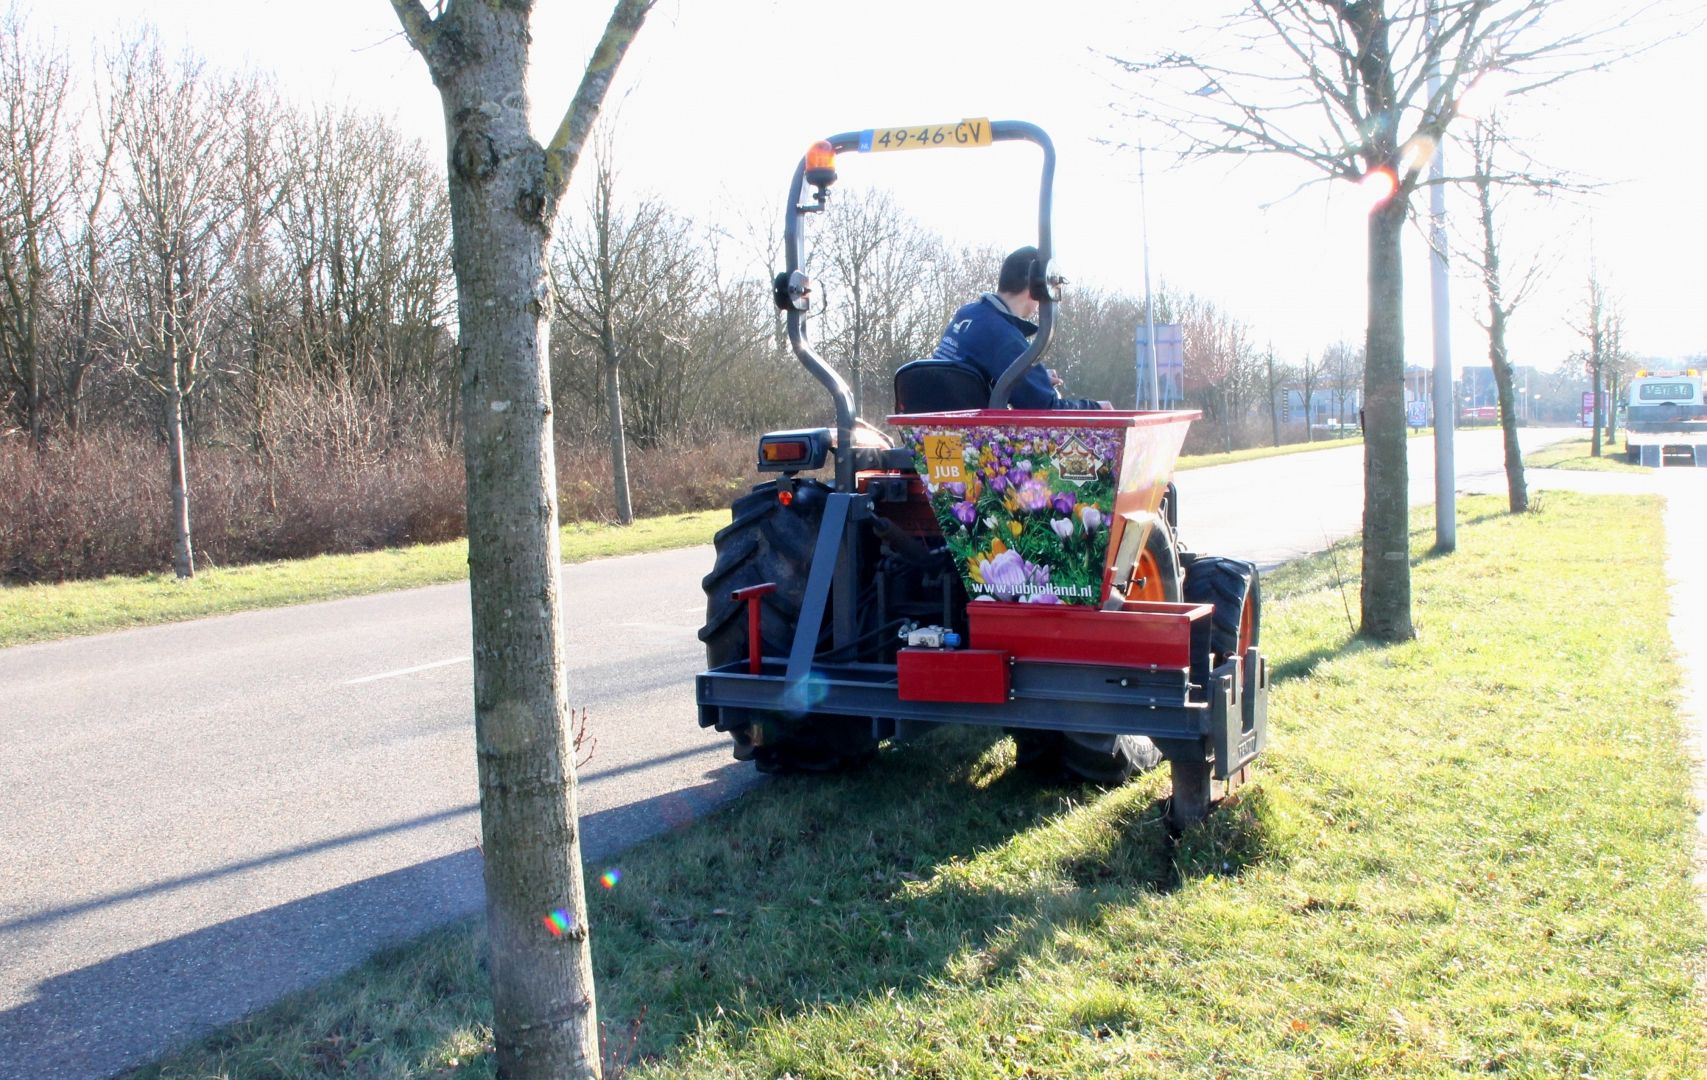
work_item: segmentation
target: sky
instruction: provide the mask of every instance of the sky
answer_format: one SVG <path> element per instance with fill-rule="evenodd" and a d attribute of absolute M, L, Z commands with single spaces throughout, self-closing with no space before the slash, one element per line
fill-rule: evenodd
<path fill-rule="evenodd" d="M 795 163 L 811 141 L 840 131 L 986 118 L 1031 120 L 1050 132 L 1058 152 L 1054 229 L 1056 256 L 1075 284 L 1142 294 L 1146 224 L 1153 282 L 1215 299 L 1289 361 L 1339 340 L 1361 342 L 1365 315 L 1365 203 L 1349 183 L 1318 183 L 1296 190 L 1312 174 L 1279 159 L 1183 163 L 1161 150 L 1147 153 L 1142 194 L 1136 153 L 1110 144 L 1160 141 L 1112 107 L 1131 93 L 1105 55 L 1143 56 L 1175 43 L 1187 20 L 1203 20 L 1221 1 L 1091 0 L 803 4 L 796 0 L 660 0 L 625 60 L 605 109 L 615 123 L 620 195 L 656 194 L 698 221 L 739 233 L 779 206 Z M 1705 173 L 1707 149 L 1691 107 L 1707 99 L 1706 33 L 1696 31 L 1603 73 L 1581 76 L 1516 114 L 1536 158 L 1606 184 L 1594 196 L 1511 216 L 1507 260 L 1521 263 L 1533 247 L 1551 251 L 1557 268 L 1510 326 L 1512 361 L 1555 370 L 1582 344 L 1576 330 L 1591 259 L 1622 304 L 1629 350 L 1662 360 L 1707 353 L 1700 303 L 1707 214 L 1688 186 Z M 351 104 L 386 115 L 442 154 L 443 116 L 423 63 L 402 40 L 388 0 L 19 0 L 32 30 L 51 34 L 75 56 L 142 20 L 219 66 L 269 71 L 298 103 Z M 841 157 L 839 189 L 889 187 L 910 215 L 953 242 L 1009 248 L 1034 241 L 1039 154 L 1027 144 L 984 149 Z M 530 94 L 536 132 L 548 138 L 570 99 L 609 10 L 603 3 L 536 0 Z M 1406 235 L 1407 362 L 1432 364 L 1427 256 L 1420 232 Z M 1456 274 L 1451 283 L 1453 364 L 1486 364 L 1487 343 L 1476 321 L 1480 287 Z M 1448 215 L 1468 225 L 1470 204 L 1453 200 Z"/>

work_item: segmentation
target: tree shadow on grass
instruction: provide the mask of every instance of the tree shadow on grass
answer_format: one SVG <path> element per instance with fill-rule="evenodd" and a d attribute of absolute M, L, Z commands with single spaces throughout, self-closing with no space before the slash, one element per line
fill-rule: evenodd
<path fill-rule="evenodd" d="M 592 912 L 601 1012 L 619 1026 L 646 1009 L 639 1050 L 654 1056 L 711 1027 L 733 1036 L 783 1017 L 827 1006 L 852 1006 L 885 992 L 915 992 L 944 977 L 998 978 L 1052 943 L 1063 930 L 1095 926 L 1110 906 L 1128 904 L 1141 893 L 1164 894 L 1213 864 L 1217 874 L 1237 873 L 1270 852 L 1260 796 L 1246 789 L 1247 812 L 1218 816 L 1176 841 L 1167 827 L 1165 768 L 1114 791 L 1045 785 L 1013 767 L 1005 742 L 988 732 L 951 730 L 885 753 L 876 766 L 856 776 L 783 779 L 701 824 L 635 854 L 619 889 L 604 895 Z"/>
<path fill-rule="evenodd" d="M 1349 631 L 1335 641 L 1320 646 L 1277 663 L 1270 663 L 1268 670 L 1271 684 L 1310 677 L 1322 663 L 1343 655 L 1350 649 L 1366 643 Z"/>

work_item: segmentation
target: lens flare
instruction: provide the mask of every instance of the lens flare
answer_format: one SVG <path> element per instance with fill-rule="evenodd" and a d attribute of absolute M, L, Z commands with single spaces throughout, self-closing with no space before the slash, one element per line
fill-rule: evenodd
<path fill-rule="evenodd" d="M 612 889 L 620 882 L 622 875 L 621 869 L 614 867 L 606 870 L 600 877 L 599 880 L 602 886 L 608 890 Z"/>
<path fill-rule="evenodd" d="M 1397 180 L 1392 170 L 1384 166 L 1368 171 L 1359 182 L 1359 187 L 1368 212 L 1372 213 L 1379 209 L 1394 195 L 1398 188 Z"/>
<path fill-rule="evenodd" d="M 555 909 L 543 918 L 544 924 L 553 937 L 560 937 L 569 931 L 574 923 L 573 915 L 564 908 Z"/>
<path fill-rule="evenodd" d="M 1435 140 L 1425 135 L 1418 135 L 1405 144 L 1400 153 L 1400 170 L 1406 173 L 1420 172 L 1434 156 L 1436 148 Z"/>
<path fill-rule="evenodd" d="M 806 678 L 784 690 L 783 704 L 790 714 L 797 717 L 805 715 L 824 699 L 827 693 L 827 687 L 822 677 L 815 674 L 808 674 Z"/>

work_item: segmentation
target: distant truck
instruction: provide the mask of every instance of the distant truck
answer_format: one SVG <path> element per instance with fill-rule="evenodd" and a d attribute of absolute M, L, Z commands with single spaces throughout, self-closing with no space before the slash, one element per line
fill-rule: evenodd
<path fill-rule="evenodd" d="M 1625 422 L 1625 452 L 1629 461 L 1653 467 L 1672 465 L 1707 466 L 1707 402 L 1703 396 L 1703 380 L 1699 369 L 1675 371 L 1638 371 L 1631 380 Z"/>

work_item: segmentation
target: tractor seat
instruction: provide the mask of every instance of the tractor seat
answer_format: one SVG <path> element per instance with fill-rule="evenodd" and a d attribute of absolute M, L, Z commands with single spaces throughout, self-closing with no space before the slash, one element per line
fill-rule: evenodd
<path fill-rule="evenodd" d="M 967 363 L 926 358 L 910 362 L 897 369 L 894 378 L 895 412 L 899 414 L 988 408 L 992 386 L 980 370 Z"/>

